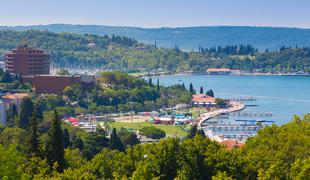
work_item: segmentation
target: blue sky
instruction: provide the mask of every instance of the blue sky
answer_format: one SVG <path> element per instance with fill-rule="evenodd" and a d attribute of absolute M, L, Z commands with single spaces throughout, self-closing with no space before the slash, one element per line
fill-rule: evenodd
<path fill-rule="evenodd" d="M 236 25 L 241 26 L 273 26 L 310 28 L 310 0 L 1 0 L 0 19 L 0 25 L 21 25 L 44 24 L 58 23 L 79 24 L 94 24 L 120 26 L 153 27 L 169 27 L 192 26 Z"/>

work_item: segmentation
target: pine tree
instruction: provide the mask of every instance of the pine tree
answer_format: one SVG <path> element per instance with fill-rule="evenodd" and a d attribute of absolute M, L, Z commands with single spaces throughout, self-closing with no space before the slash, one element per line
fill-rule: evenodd
<path fill-rule="evenodd" d="M 198 134 L 202 136 L 202 137 L 206 137 L 204 131 L 202 129 L 198 129 L 197 125 L 192 125 L 194 126 L 191 126 L 189 133 L 187 137 L 188 138 L 193 138 Z"/>
<path fill-rule="evenodd" d="M 157 90 L 159 93 L 160 90 L 159 79 L 157 79 Z"/>
<path fill-rule="evenodd" d="M 29 121 L 33 113 L 33 104 L 30 98 L 26 97 L 28 98 L 25 98 L 21 101 L 19 117 L 18 119 L 17 126 L 21 128 L 27 128 L 29 125 Z"/>
<path fill-rule="evenodd" d="M 152 78 L 149 78 L 149 82 L 148 83 L 150 87 L 153 87 Z"/>
<path fill-rule="evenodd" d="M 185 89 L 185 85 L 186 84 L 182 83 L 182 87 L 184 91 L 186 88 Z"/>
<path fill-rule="evenodd" d="M 201 85 L 200 90 L 200 94 L 203 94 L 204 93 L 203 88 Z"/>
<path fill-rule="evenodd" d="M 63 133 L 64 139 L 64 148 L 68 148 L 70 145 L 70 135 L 68 129 L 64 129 Z"/>
<path fill-rule="evenodd" d="M 84 145 L 83 140 L 81 138 L 74 136 L 72 139 L 71 147 L 73 148 L 77 148 L 81 151 L 83 149 Z"/>
<path fill-rule="evenodd" d="M 61 128 L 61 122 L 58 115 L 57 111 L 55 109 L 54 113 L 50 128 L 48 132 L 47 138 L 45 146 L 45 153 L 46 157 L 49 162 L 51 166 L 56 162 L 58 163 L 58 169 L 56 169 L 60 172 L 63 172 L 64 164 L 64 147 L 63 136 L 63 132 Z"/>
<path fill-rule="evenodd" d="M 120 139 L 117 135 L 116 130 L 114 127 L 110 136 L 109 144 L 109 148 L 113 150 L 116 149 L 122 152 L 123 150 L 124 152 L 124 147 Z"/>
<path fill-rule="evenodd" d="M 194 90 L 192 83 L 191 82 L 189 86 L 189 90 L 193 95 L 195 93 Z"/>
<path fill-rule="evenodd" d="M 34 110 L 36 113 L 37 118 L 38 122 L 42 122 L 44 117 L 43 116 L 43 112 L 41 106 L 39 104 L 35 104 L 34 106 Z"/>
<path fill-rule="evenodd" d="M 7 120 L 9 124 L 14 124 L 15 119 L 19 116 L 18 115 L 17 109 L 15 103 L 14 103 L 10 105 L 7 113 Z"/>
<path fill-rule="evenodd" d="M 29 147 L 29 153 L 37 155 L 41 154 L 40 153 L 39 146 L 40 144 L 38 135 L 37 126 L 38 121 L 37 119 L 37 115 L 36 111 L 34 111 L 30 121 L 30 127 L 29 132 L 30 130 Z"/>
<path fill-rule="evenodd" d="M 214 93 L 212 89 L 210 89 L 210 90 L 206 92 L 206 95 L 213 97 L 214 97 Z"/>

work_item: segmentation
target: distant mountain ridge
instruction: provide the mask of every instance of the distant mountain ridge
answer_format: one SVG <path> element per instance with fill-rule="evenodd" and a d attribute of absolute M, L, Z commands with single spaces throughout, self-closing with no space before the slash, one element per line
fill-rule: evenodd
<path fill-rule="evenodd" d="M 157 43 L 157 46 L 161 46 L 171 48 L 176 45 L 182 49 L 190 51 L 191 50 L 198 50 L 199 45 L 204 47 L 221 46 L 241 44 L 250 44 L 261 50 L 269 49 L 272 50 L 278 49 L 283 46 L 310 46 L 310 29 L 289 28 L 279 27 L 261 27 L 239 26 L 221 26 L 199 27 L 162 28 L 150 28 L 128 27 L 115 26 L 93 25 L 82 25 L 60 24 L 52 24 L 48 25 L 18 26 L 0 26 L 0 30 L 5 29 L 20 31 L 32 29 L 42 30 L 46 29 L 53 32 L 67 32 L 83 34 L 107 35 L 112 36 L 112 34 L 134 38 L 141 42 L 151 44 Z"/>

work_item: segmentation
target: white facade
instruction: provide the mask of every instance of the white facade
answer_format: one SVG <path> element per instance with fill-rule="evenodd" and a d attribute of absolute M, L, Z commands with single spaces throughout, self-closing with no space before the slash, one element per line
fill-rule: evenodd
<path fill-rule="evenodd" d="M 6 122 L 6 106 L 4 102 L 0 100 L 0 124 L 2 125 L 6 124 L 7 120 Z"/>

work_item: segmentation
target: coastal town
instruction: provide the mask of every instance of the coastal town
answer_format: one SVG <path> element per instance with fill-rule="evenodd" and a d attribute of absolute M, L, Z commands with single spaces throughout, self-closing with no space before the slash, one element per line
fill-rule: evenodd
<path fill-rule="evenodd" d="M 78 127 L 88 132 L 96 132 L 100 128 L 104 129 L 108 132 L 111 132 L 111 128 L 116 124 L 126 127 L 130 127 L 136 124 L 158 127 L 165 127 L 167 136 L 181 137 L 185 135 L 190 128 L 195 127 L 204 131 L 206 137 L 223 144 L 230 144 L 235 141 L 238 144 L 243 144 L 247 138 L 255 135 L 257 131 L 263 127 L 262 124 L 252 122 L 250 126 L 255 129 L 251 132 L 247 132 L 249 124 L 245 124 L 226 122 L 214 122 L 214 118 L 222 115 L 241 111 L 247 107 L 242 101 L 249 100 L 256 100 L 253 98 L 243 98 L 223 99 L 215 97 L 213 91 L 204 93 L 202 89 L 196 94 L 191 88 L 192 96 L 188 103 L 182 104 L 178 104 L 168 107 L 162 107 L 157 110 L 149 111 L 135 111 L 131 108 L 124 112 L 105 113 L 101 114 L 96 111 L 90 112 L 83 112 L 71 114 L 62 113 L 63 122 L 73 126 Z M 3 125 L 8 123 L 7 113 L 14 104 L 18 112 L 24 98 L 28 98 L 35 95 L 43 97 L 48 94 L 52 94 L 64 98 L 65 102 L 73 106 L 79 102 L 70 100 L 70 94 L 65 92 L 76 84 L 84 91 L 90 90 L 99 85 L 102 84 L 101 79 L 98 75 L 76 74 L 50 74 L 49 61 L 49 54 L 39 49 L 34 49 L 25 45 L 26 46 L 20 46 L 5 55 L 5 71 L 12 77 L 21 77 L 21 82 L 30 84 L 30 92 L 16 89 L 7 90 L 3 89 L 1 92 L 1 122 Z M 232 71 L 228 69 L 214 69 L 207 69 L 208 73 L 215 75 L 240 74 L 240 71 Z M 157 142 L 157 139 L 148 138 L 139 132 L 139 128 L 127 128 L 133 130 L 140 138 L 140 143 L 149 142 Z M 215 133 L 216 127 L 219 131 L 221 127 L 225 130 L 232 130 L 228 133 Z M 104 87 L 109 84 L 103 84 Z"/>
<path fill-rule="evenodd" d="M 68 1 L 58 0 L 43 1 L 33 0 L 5 0 L 1 2 L 0 21 L 0 180 L 177 180 L 310 180 L 310 47 L 309 0 L 262 1 L 220 0 L 215 1 L 199 0 L 184 1 L 172 0 L 141 1 L 115 0 Z"/>

